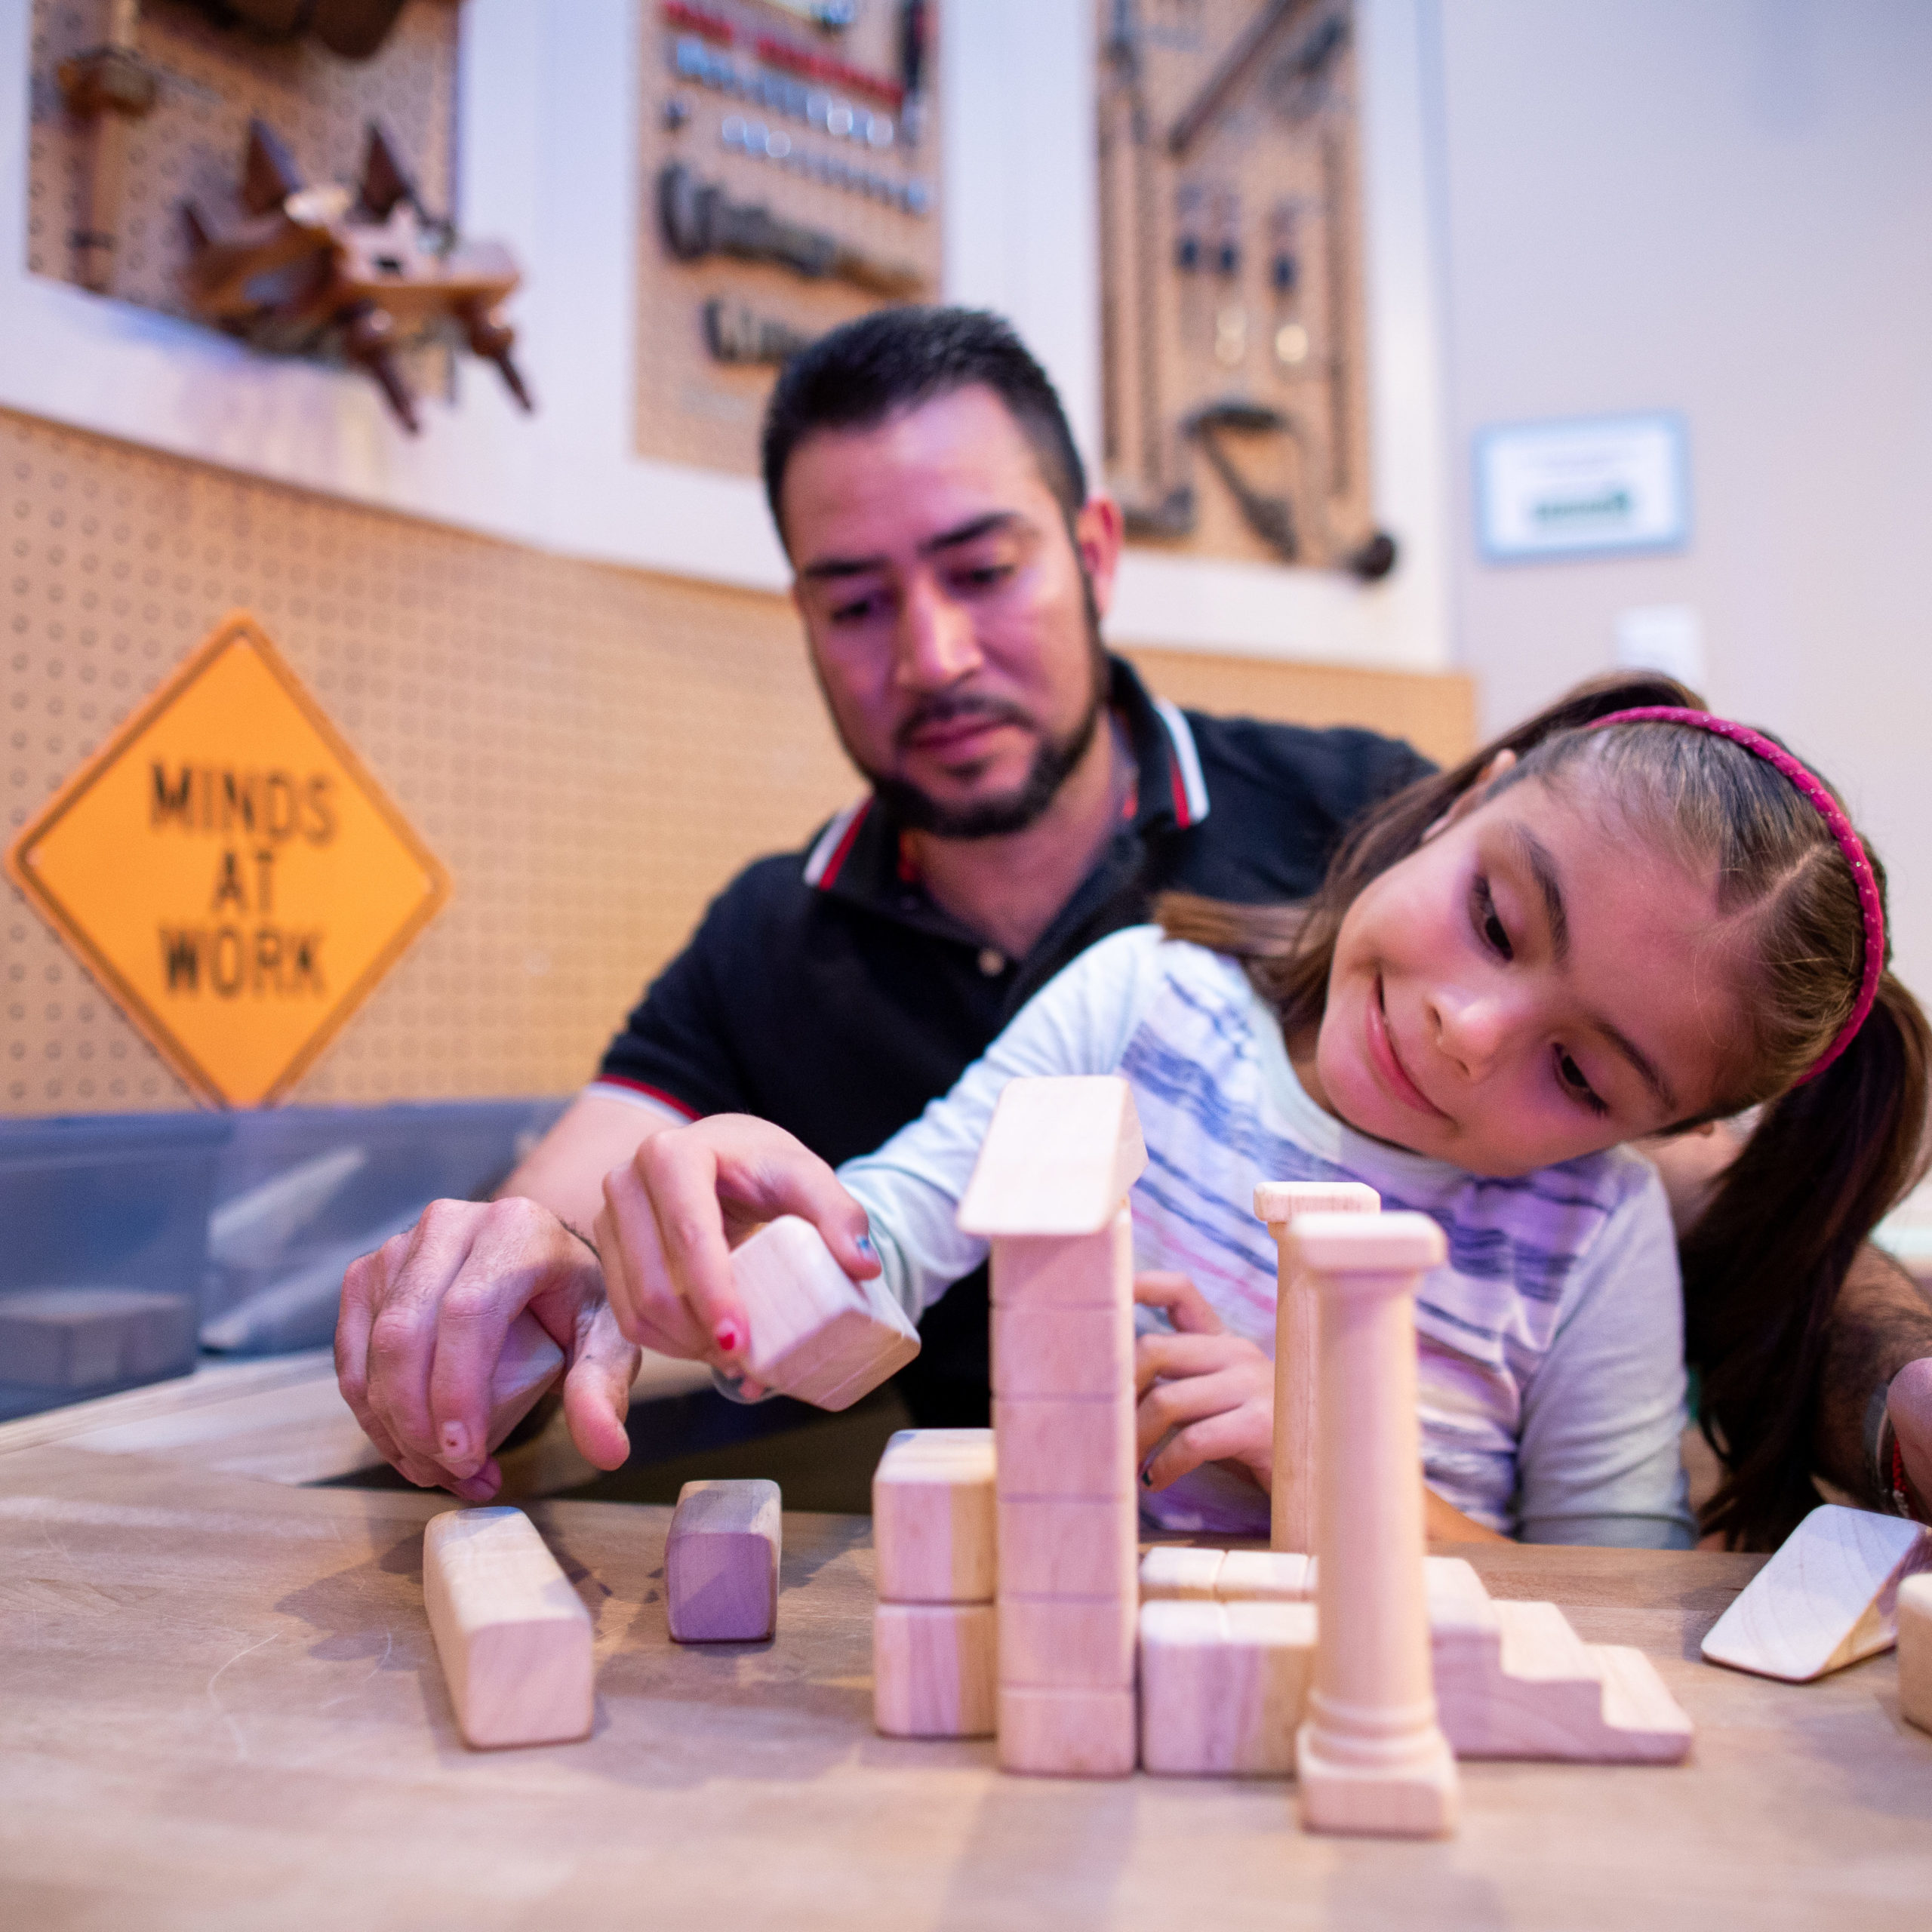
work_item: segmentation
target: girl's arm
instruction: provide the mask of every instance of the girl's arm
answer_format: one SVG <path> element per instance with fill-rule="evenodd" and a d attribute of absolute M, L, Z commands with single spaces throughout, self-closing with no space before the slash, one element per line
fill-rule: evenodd
<path fill-rule="evenodd" d="M 1649 1171 L 1582 1263 L 1583 1279 L 1573 1307 L 1526 1389 L 1518 1450 L 1518 1531 L 1522 1541 L 1655 1547 L 1688 1547 L 1695 1541 L 1679 1447 L 1684 1417 L 1681 1287 L 1668 1205 L 1656 1175 Z"/>

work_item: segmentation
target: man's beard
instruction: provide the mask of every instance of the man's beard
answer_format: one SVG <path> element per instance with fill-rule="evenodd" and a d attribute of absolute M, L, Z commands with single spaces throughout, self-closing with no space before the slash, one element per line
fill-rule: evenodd
<path fill-rule="evenodd" d="M 1042 737 L 1026 777 L 1019 786 L 1004 795 L 956 807 L 947 806 L 908 780 L 869 769 L 854 757 L 891 816 L 902 826 L 946 839 L 970 841 L 1010 835 L 1029 828 L 1041 817 L 1092 745 L 1106 704 L 1111 681 L 1111 670 L 1099 633 L 1098 614 L 1089 584 L 1084 586 L 1091 688 L 1081 720 L 1063 737 Z M 901 745 L 920 729 L 967 717 L 1033 728 L 1035 721 L 1017 705 L 969 694 L 934 697 L 921 704 L 901 724 L 895 737 Z"/>

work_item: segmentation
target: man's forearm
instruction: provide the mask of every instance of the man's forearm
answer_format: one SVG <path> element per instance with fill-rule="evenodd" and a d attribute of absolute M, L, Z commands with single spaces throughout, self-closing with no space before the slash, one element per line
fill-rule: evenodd
<path fill-rule="evenodd" d="M 1908 1362 L 1932 1355 L 1932 1303 L 1895 1260 L 1869 1243 L 1859 1250 L 1838 1298 L 1828 1329 L 1813 1448 L 1815 1466 L 1830 1481 L 1869 1508 L 1890 1508 L 1889 1488 L 1875 1466 L 1873 1444 L 1889 1383 Z"/>

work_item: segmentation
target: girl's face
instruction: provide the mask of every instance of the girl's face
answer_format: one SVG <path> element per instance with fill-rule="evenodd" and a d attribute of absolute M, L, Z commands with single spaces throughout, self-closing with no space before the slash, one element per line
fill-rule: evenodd
<path fill-rule="evenodd" d="M 1480 1174 L 1507 1177 L 1592 1152 L 1700 1115 L 1715 1103 L 1740 1038 L 1740 976 L 1730 949 L 1739 932 L 1716 912 L 1715 875 L 1637 838 L 1616 813 L 1593 812 L 1587 780 L 1556 789 L 1533 778 L 1488 796 L 1480 786 L 1464 796 L 1417 851 L 1369 884 L 1343 919 L 1314 1054 L 1295 1063 L 1316 1103 L 1361 1132 Z"/>

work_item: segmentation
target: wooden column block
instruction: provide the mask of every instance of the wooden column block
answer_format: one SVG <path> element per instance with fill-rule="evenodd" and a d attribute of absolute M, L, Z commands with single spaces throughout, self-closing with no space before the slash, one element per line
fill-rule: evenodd
<path fill-rule="evenodd" d="M 992 1386 L 995 1397 L 1059 1396 L 1096 1397 L 1110 1395 L 1132 1383 L 1134 1334 L 1132 1303 L 1115 1299 L 1104 1304 L 1070 1306 L 1037 1304 L 1023 1295 L 995 1303 L 992 1310 Z"/>
<path fill-rule="evenodd" d="M 972 1439 L 928 1442 L 929 1432 L 900 1431 L 890 1440 L 873 1478 L 872 1497 L 878 1595 L 881 1601 L 905 1604 L 989 1603 L 995 1595 L 997 1574 L 994 1436 L 989 1430 L 947 1432 L 948 1436 Z"/>
<path fill-rule="evenodd" d="M 1229 1552 L 1219 1549 L 1180 1545 L 1157 1545 L 1146 1552 L 1140 1565 L 1140 1595 L 1143 1603 L 1155 1601 L 1214 1601 L 1218 1581 Z"/>
<path fill-rule="evenodd" d="M 998 1502 L 998 1570 L 1001 1588 L 1029 1595 L 1132 1595 L 1135 1589 L 1137 1561 L 1137 1503 L 1133 1494 L 1103 1499 L 1006 1497 Z"/>
<path fill-rule="evenodd" d="M 560 1378 L 565 1368 L 564 1353 L 536 1318 L 527 1312 L 518 1315 L 509 1327 L 491 1383 L 491 1411 L 488 1423 L 487 1447 L 493 1452 Z"/>
<path fill-rule="evenodd" d="M 1142 1765 L 1149 1772 L 1173 1774 L 1287 1777 L 1294 1769 L 1295 1734 L 1303 1715 L 1316 1644 L 1316 1614 L 1312 1604 L 1158 1600 L 1143 1604 L 1139 1622 Z"/>
<path fill-rule="evenodd" d="M 1107 1689 L 1131 1687 L 1134 1681 L 1137 1605 L 1131 1595 L 1092 1598 L 1018 1596 L 1009 1589 L 1002 1589 L 998 1601 L 1000 1678 L 1004 1685 L 1046 1688 Z"/>
<path fill-rule="evenodd" d="M 768 1387 L 832 1411 L 849 1407 L 918 1354 L 918 1331 L 879 1278 L 858 1283 L 844 1273 L 813 1225 L 798 1217 L 782 1216 L 758 1231 L 733 1252 L 733 1275 L 746 1312 L 751 1335 L 743 1357 L 749 1374 Z"/>
<path fill-rule="evenodd" d="M 1838 1506 L 1823 1505 L 1810 1512 L 1702 1640 L 1702 1655 L 1709 1662 L 1789 1681 L 1808 1681 L 1890 1647 L 1897 1636 L 1896 1600 L 1900 1584 L 1906 1576 L 1932 1567 L 1932 1533 L 1910 1521 Z"/>
<path fill-rule="evenodd" d="M 593 1715 L 592 1623 L 589 1612 L 527 1516 L 518 1509 L 494 1507 L 450 1511 L 431 1518 L 424 1531 L 424 1597 L 427 1617 L 462 1736 L 474 1748 L 493 1748 L 568 1741 L 588 1735 Z"/>
<path fill-rule="evenodd" d="M 782 1530 L 780 1491 L 775 1481 L 694 1481 L 682 1485 L 666 1543 L 666 1579 L 670 1635 L 678 1643 L 760 1641 L 771 1637 L 775 1629 Z"/>
<path fill-rule="evenodd" d="M 1457 1788 L 1454 1761 L 1435 1716 L 1426 1585 L 1414 1298 L 1420 1275 L 1446 1258 L 1441 1229 L 1422 1214 L 1309 1214 L 1299 1217 L 1287 1234 L 1294 1265 L 1312 1276 L 1320 1300 L 1316 1673 L 1296 1753 L 1303 1820 L 1309 1830 L 1387 1835 L 1440 1836 L 1454 1829 Z"/>
<path fill-rule="evenodd" d="M 1297 1602 L 1312 1601 L 1315 1592 L 1313 1558 L 1287 1551 L 1229 1551 L 1217 1579 L 1215 1595 L 1223 1601 L 1268 1601 Z"/>
<path fill-rule="evenodd" d="M 1081 1777 L 1125 1777 L 1134 1771 L 1137 1753 L 1137 1700 L 1134 1689 L 1091 1690 L 1026 1687 L 1001 1684 L 998 1694 L 998 1761 L 1004 1770 L 1028 1774 Z"/>
<path fill-rule="evenodd" d="M 881 1602 L 874 1612 L 875 1726 L 886 1736 L 927 1738 L 984 1737 L 994 1734 L 997 1714 L 997 1620 L 993 1604 L 912 1604 Z"/>
<path fill-rule="evenodd" d="M 1902 1713 L 1910 1723 L 1932 1732 L 1932 1576 L 1921 1575 L 1906 1578 L 1900 1586 L 1897 1601 L 1899 1686 Z"/>
<path fill-rule="evenodd" d="M 1374 1213 L 1380 1210 L 1377 1191 L 1361 1183 L 1263 1183 L 1254 1189 L 1254 1213 L 1267 1224 L 1278 1250 L 1278 1298 L 1275 1369 L 1274 1443 L 1271 1486 L 1271 1544 L 1275 1550 L 1307 1554 L 1315 1548 L 1317 1435 L 1318 1307 L 1312 1284 L 1294 1267 L 1285 1237 L 1295 1220 L 1304 1212 Z"/>

